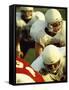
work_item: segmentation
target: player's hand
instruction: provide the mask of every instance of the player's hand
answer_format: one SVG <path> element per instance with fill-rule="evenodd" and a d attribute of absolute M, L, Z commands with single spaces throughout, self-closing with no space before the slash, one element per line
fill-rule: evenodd
<path fill-rule="evenodd" d="M 15 53 L 18 55 L 16 56 L 23 57 L 23 52 L 21 51 Z"/>

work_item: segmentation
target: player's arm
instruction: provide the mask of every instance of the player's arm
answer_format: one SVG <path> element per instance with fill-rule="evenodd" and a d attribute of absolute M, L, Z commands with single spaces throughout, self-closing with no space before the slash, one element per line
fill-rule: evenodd
<path fill-rule="evenodd" d="M 35 42 L 35 54 L 37 58 L 42 52 L 43 50 L 43 47 L 39 44 Z"/>

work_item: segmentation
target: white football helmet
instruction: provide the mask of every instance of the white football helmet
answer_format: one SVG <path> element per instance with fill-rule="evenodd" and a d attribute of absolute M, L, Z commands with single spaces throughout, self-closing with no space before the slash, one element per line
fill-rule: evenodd
<path fill-rule="evenodd" d="M 31 19 L 32 18 L 33 8 L 34 7 L 20 7 L 20 11 L 22 12 L 23 18 L 27 20 L 27 19 Z"/>
<path fill-rule="evenodd" d="M 49 9 L 45 14 L 46 21 L 49 23 L 53 23 L 59 21 L 59 22 L 62 21 L 62 17 L 60 13 L 57 9 Z"/>
<path fill-rule="evenodd" d="M 33 7 L 20 7 L 20 10 L 27 10 L 25 11 L 32 10 L 33 12 Z"/>
<path fill-rule="evenodd" d="M 48 45 L 44 50 L 42 54 L 43 61 L 45 66 L 47 66 L 45 67 L 49 69 L 47 70 L 50 71 L 52 73 L 56 73 L 56 72 L 58 69 L 60 65 L 61 55 L 58 48 L 56 46 L 52 45 Z"/>
<path fill-rule="evenodd" d="M 55 33 L 60 30 L 62 23 L 62 17 L 60 13 L 57 9 L 49 9 L 45 14 L 45 18 L 47 22 L 47 26 L 49 30 L 50 31 Z"/>

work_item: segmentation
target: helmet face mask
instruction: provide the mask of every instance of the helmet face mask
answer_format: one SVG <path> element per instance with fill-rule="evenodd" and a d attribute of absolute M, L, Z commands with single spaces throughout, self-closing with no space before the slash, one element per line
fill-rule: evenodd
<path fill-rule="evenodd" d="M 53 64 L 45 64 L 44 62 L 44 65 L 48 71 L 49 73 L 56 74 L 59 69 L 60 63 L 60 59 L 59 61 Z"/>
<path fill-rule="evenodd" d="M 59 22 L 58 20 L 57 22 L 51 23 L 48 24 L 48 28 L 50 32 L 55 33 L 56 33 L 61 29 L 62 25 L 62 21 Z"/>
<path fill-rule="evenodd" d="M 27 19 L 25 20 L 30 19 L 32 18 L 32 10 L 25 10 L 27 11 L 23 10 L 25 11 L 21 11 L 22 15 L 22 18 Z"/>
<path fill-rule="evenodd" d="M 22 7 L 20 8 L 21 14 L 22 19 L 27 20 L 31 19 L 32 17 L 33 7 Z"/>

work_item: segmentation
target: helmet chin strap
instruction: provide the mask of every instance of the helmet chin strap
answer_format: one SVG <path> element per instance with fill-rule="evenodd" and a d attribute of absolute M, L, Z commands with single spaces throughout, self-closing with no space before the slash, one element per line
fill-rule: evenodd
<path fill-rule="evenodd" d="M 59 26 L 55 27 L 59 30 L 57 31 L 53 31 L 53 29 L 56 28 L 51 25 L 49 23 L 48 26 L 49 32 L 54 33 L 55 33 L 55 34 L 61 30 L 62 26 L 62 23 L 64 22 L 61 21 Z"/>
<path fill-rule="evenodd" d="M 58 67 L 58 68 L 52 72 L 50 70 L 49 73 L 56 75 L 57 75 L 58 72 L 60 68 L 60 63 Z"/>
<path fill-rule="evenodd" d="M 56 31 L 53 31 L 53 27 L 51 25 L 51 29 L 50 27 L 48 28 L 49 32 L 55 35 L 58 33 L 56 32 L 59 32 L 61 30 L 61 26 L 58 30 L 58 31 L 54 32 Z"/>
<path fill-rule="evenodd" d="M 49 32 L 57 34 L 56 33 L 58 32 L 54 32 L 53 29 L 54 28 L 49 28 Z"/>
<path fill-rule="evenodd" d="M 60 69 L 59 67 L 58 70 L 54 73 L 50 73 L 50 77 L 55 81 L 56 79 L 56 81 L 60 81 L 59 69 Z"/>
<path fill-rule="evenodd" d="M 55 70 L 52 72 L 49 71 L 49 73 L 56 75 L 58 72 L 59 68 L 56 70 Z"/>

